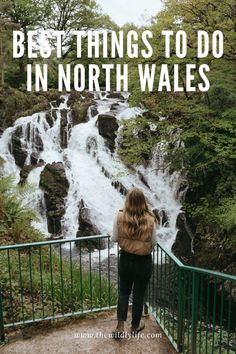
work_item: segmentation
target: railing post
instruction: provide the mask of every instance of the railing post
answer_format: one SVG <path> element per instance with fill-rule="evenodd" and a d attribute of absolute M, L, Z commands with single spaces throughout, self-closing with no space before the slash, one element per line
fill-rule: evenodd
<path fill-rule="evenodd" d="M 193 272 L 192 277 L 192 310 L 191 329 L 191 354 L 196 354 L 197 350 L 196 345 L 197 347 L 197 328 L 198 308 L 198 303 L 199 283 L 199 274 L 198 274 L 195 272 Z"/>
<path fill-rule="evenodd" d="M 2 294 L 2 290 L 0 286 L 0 341 L 3 342 L 5 341 L 4 322 L 3 315 L 3 307 Z"/>
<path fill-rule="evenodd" d="M 184 328 L 182 327 L 184 326 L 183 319 L 184 321 L 183 313 L 185 297 L 184 290 L 184 283 L 185 279 L 184 274 L 184 269 L 180 268 L 179 267 L 178 286 L 178 319 L 177 338 L 177 344 L 178 352 L 182 353 L 183 349 L 183 332 Z"/>

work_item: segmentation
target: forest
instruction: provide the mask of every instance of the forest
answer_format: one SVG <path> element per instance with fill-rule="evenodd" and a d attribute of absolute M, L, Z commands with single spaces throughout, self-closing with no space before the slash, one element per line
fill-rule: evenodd
<path fill-rule="evenodd" d="M 122 65 L 129 64 L 129 77 L 130 105 L 143 107 L 146 111 L 143 116 L 125 121 L 119 133 L 119 154 L 123 162 L 128 166 L 145 165 L 151 158 L 150 153 L 157 144 L 164 140 L 166 144 L 165 162 L 170 172 L 180 170 L 186 190 L 183 206 L 188 224 L 194 235 L 194 254 L 191 253 L 188 239 L 178 237 L 173 247 L 175 254 L 189 263 L 199 266 L 236 275 L 236 118 L 236 5 L 235 0 L 163 0 L 163 9 L 152 17 L 150 24 L 140 27 L 128 22 L 121 28 L 102 12 L 95 0 L 1 0 L 0 5 L 0 133 L 13 124 L 16 119 L 22 116 L 45 110 L 47 104 L 45 99 L 57 98 L 58 81 L 57 72 L 58 65 L 70 65 L 72 78 L 75 66 L 81 64 L 86 69 L 93 63 L 100 69 L 107 64 Z M 23 40 L 24 54 L 19 58 L 12 58 L 13 30 L 22 31 L 26 39 L 28 31 L 40 30 L 64 31 L 65 36 L 61 37 L 62 55 L 58 56 L 56 41 L 51 41 L 52 51 L 48 58 L 37 58 L 37 63 L 48 65 L 48 92 L 27 92 L 26 80 L 28 64 L 34 64 L 35 58 L 28 58 L 28 41 Z M 142 56 L 130 58 L 127 52 L 127 43 L 124 43 L 124 57 L 112 54 L 112 48 L 108 45 L 108 57 L 88 58 L 87 47 L 88 36 L 81 44 L 81 56 L 78 60 L 76 37 L 70 34 L 74 31 L 104 30 L 109 30 L 118 35 L 121 30 L 125 34 L 134 29 L 138 35 L 138 46 L 140 51 L 146 49 L 142 36 L 143 31 L 151 31 L 154 37 L 150 39 L 154 53 L 151 58 Z M 182 86 L 180 91 L 161 90 L 154 83 L 152 90 L 141 91 L 138 65 L 155 65 L 155 83 L 160 76 L 162 63 L 167 63 L 169 70 L 169 86 Z M 178 58 L 172 37 L 170 38 L 171 50 L 169 58 L 165 57 L 164 39 L 161 33 L 163 29 L 175 32 L 182 30 L 188 33 L 188 55 L 184 58 Z M 200 59 L 196 55 L 196 33 L 201 30 L 208 32 L 210 38 L 209 55 Z M 212 35 L 216 30 L 224 32 L 224 55 L 217 59 L 212 51 Z M 189 84 L 186 79 L 186 68 L 191 62 L 197 70 L 192 85 L 197 88 L 191 92 L 188 90 Z M 207 74 L 210 84 L 209 90 L 202 89 L 206 83 L 200 69 L 204 65 L 209 66 L 210 70 Z M 0 218 L 3 223 L 10 225 L 9 219 L 5 221 L 6 211 L 2 205 L 0 209 Z M 106 87 L 105 75 L 102 69 L 99 79 L 99 87 Z M 0 238 L 12 232 L 1 226 L 0 231 Z M 116 87 L 116 74 L 111 72 L 111 87 Z M 174 73 L 178 67 L 178 85 L 174 81 Z M 152 124 L 157 128 L 154 132 L 149 128 Z M 30 224 L 29 216 L 26 216 L 26 224 Z M 86 87 L 89 79 L 85 78 Z"/>

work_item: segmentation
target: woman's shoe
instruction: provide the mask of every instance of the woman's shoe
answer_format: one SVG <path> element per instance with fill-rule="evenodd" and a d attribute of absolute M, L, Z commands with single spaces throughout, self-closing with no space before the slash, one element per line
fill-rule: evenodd
<path fill-rule="evenodd" d="M 145 328 L 145 323 L 142 321 L 141 321 L 138 327 L 136 327 L 132 325 L 131 328 L 131 335 L 134 336 L 138 333 Z"/>
<path fill-rule="evenodd" d="M 112 332 L 112 337 L 115 339 L 120 339 L 124 337 L 124 321 L 118 321 L 116 329 Z"/>

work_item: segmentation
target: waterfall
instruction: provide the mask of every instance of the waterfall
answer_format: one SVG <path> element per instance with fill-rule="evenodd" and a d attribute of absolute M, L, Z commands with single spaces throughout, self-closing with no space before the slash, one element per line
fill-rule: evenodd
<path fill-rule="evenodd" d="M 37 165 L 28 173 L 27 182 L 34 185 L 34 191 L 25 200 L 26 204 L 38 211 L 39 221 L 33 225 L 47 235 L 47 222 L 43 192 L 39 187 L 40 175 L 46 164 L 54 162 L 62 162 L 64 166 L 69 185 L 68 193 L 65 202 L 65 213 L 62 219 L 62 233 L 64 237 L 75 238 L 78 230 L 79 214 L 79 201 L 83 201 L 89 209 L 93 222 L 102 233 L 111 232 L 114 218 L 117 212 L 123 205 L 125 196 L 121 189 L 128 190 L 135 186 L 142 189 L 149 201 L 156 209 L 164 211 L 163 221 L 158 230 L 158 238 L 170 249 L 175 239 L 176 233 L 176 219 L 181 207 L 178 195 L 180 176 L 176 173 L 170 175 L 160 164 L 161 154 L 160 149 L 156 149 L 153 153 L 153 158 L 147 167 L 139 166 L 132 172 L 126 168 L 117 155 L 116 148 L 113 153 L 107 148 L 104 138 L 99 134 L 97 123 L 98 115 L 112 112 L 121 124 L 123 119 L 135 118 L 142 115 L 143 111 L 140 107 L 130 108 L 128 102 L 128 94 L 123 94 L 124 99 L 109 98 L 106 92 L 94 93 L 94 103 L 98 113 L 93 116 L 89 107 L 87 121 L 73 126 L 71 119 L 71 110 L 67 103 L 70 95 L 62 95 L 58 106 L 52 105 L 50 111 L 36 113 L 31 116 L 24 117 L 17 119 L 13 127 L 6 129 L 0 139 L 0 156 L 5 162 L 2 168 L 1 176 L 14 175 L 16 184 L 20 181 L 20 168 L 16 165 L 12 149 L 12 141 L 14 134 L 18 134 L 19 140 L 25 155 L 25 161 L 19 161 L 24 165 L 29 165 L 33 159 L 37 159 Z M 67 146 L 62 146 L 61 126 L 63 117 L 66 117 L 67 125 L 64 134 Z"/>

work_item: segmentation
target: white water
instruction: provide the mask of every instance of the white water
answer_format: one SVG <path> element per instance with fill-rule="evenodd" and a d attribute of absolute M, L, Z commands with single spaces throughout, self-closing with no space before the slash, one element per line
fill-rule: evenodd
<path fill-rule="evenodd" d="M 45 163 L 60 162 L 64 163 L 66 174 L 70 185 L 67 197 L 65 201 L 66 211 L 62 221 L 63 235 L 68 238 L 74 238 L 78 229 L 78 205 L 81 198 L 89 209 L 93 221 L 101 233 L 111 232 L 114 218 L 118 210 L 123 206 L 124 196 L 112 186 L 111 181 L 119 181 L 127 190 L 135 186 L 141 188 L 154 207 L 165 210 L 168 217 L 168 227 L 161 226 L 158 230 L 158 238 L 170 249 L 175 239 L 176 231 L 175 222 L 180 209 L 180 204 L 178 200 L 179 177 L 176 173 L 170 176 L 160 165 L 162 152 L 154 154 L 152 161 L 147 168 L 140 166 L 135 173 L 130 173 L 121 162 L 115 151 L 112 155 L 105 145 L 104 140 L 98 133 L 96 125 L 97 116 L 93 118 L 88 110 L 89 122 L 74 126 L 71 130 L 67 149 L 61 149 L 60 142 L 60 131 L 61 109 L 67 109 L 68 122 L 70 118 L 70 110 L 67 106 L 68 96 L 63 96 L 65 100 L 56 110 L 56 118 L 51 129 L 45 118 L 45 112 L 41 112 L 28 117 L 19 118 L 13 127 L 6 129 L 0 140 L 0 156 L 5 160 L 2 175 L 14 174 L 18 183 L 20 170 L 16 165 L 13 157 L 9 151 L 9 144 L 12 133 L 18 124 L 23 127 L 23 134 L 22 141 L 28 156 L 25 163 L 29 163 L 31 153 L 35 151 L 34 136 L 37 129 L 43 142 L 43 151 L 38 155 Z M 42 166 L 34 169 L 30 172 L 27 181 L 35 186 L 35 191 L 24 201 L 38 211 L 40 220 L 34 225 L 47 235 L 47 224 L 45 212 L 43 193 L 39 187 L 40 174 L 44 167 Z M 122 125 L 122 119 L 133 118 L 142 114 L 142 110 L 138 108 L 130 108 L 126 100 L 120 103 L 118 99 L 107 99 L 100 94 L 96 94 L 95 99 L 99 113 L 110 112 L 112 103 L 118 103 L 115 115 Z M 92 137 L 96 144 L 88 153 L 87 143 Z M 150 188 L 144 185 L 139 176 L 138 171 L 143 175 Z M 30 123 L 30 139 L 27 139 L 27 128 Z M 108 178 L 102 172 L 103 167 L 109 174 Z"/>

